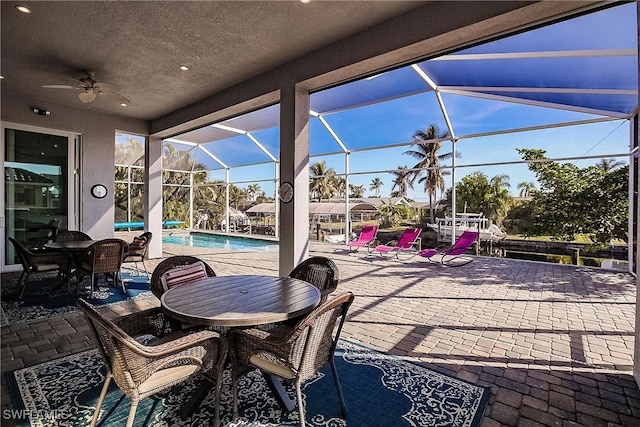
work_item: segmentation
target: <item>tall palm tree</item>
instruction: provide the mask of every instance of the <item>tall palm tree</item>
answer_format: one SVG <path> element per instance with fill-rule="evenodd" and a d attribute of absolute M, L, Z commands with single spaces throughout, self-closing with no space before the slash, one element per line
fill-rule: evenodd
<path fill-rule="evenodd" d="M 406 166 L 398 166 L 398 170 L 390 172 L 394 177 L 392 189 L 393 192 L 397 187 L 397 197 L 406 197 L 408 189 L 409 188 L 413 189 L 413 183 L 411 180 L 412 172 L 407 169 L 409 168 L 405 165 Z"/>
<path fill-rule="evenodd" d="M 624 165 L 624 163 L 620 161 L 613 159 L 603 159 L 598 162 L 596 166 L 603 170 L 606 174 L 607 173 L 619 167 Z"/>
<path fill-rule="evenodd" d="M 413 184 L 417 178 L 422 177 L 417 181 L 423 183 L 425 192 L 429 195 L 430 209 L 430 217 L 432 224 L 434 221 L 434 213 L 437 191 L 444 192 L 445 188 L 444 174 L 441 168 L 441 162 L 452 157 L 452 153 L 438 154 L 442 147 L 442 143 L 440 140 L 449 136 L 449 132 L 440 130 L 437 125 L 431 124 L 423 131 L 416 131 L 413 136 L 415 149 L 407 151 L 403 153 L 419 160 L 413 167 L 414 171 L 410 182 Z"/>
<path fill-rule="evenodd" d="M 529 197 L 533 191 L 537 189 L 534 183 L 532 182 L 520 182 L 517 187 L 520 191 L 519 195 L 521 196 L 519 197 Z"/>
<path fill-rule="evenodd" d="M 335 175 L 335 171 L 331 168 L 327 168 L 325 161 L 321 161 L 310 165 L 310 171 L 312 175 L 310 178 L 310 188 L 311 198 L 316 197 L 319 202 L 324 198 L 329 199 L 336 190 L 334 186 L 333 179 Z"/>
<path fill-rule="evenodd" d="M 372 181 L 370 185 L 369 190 L 373 191 L 375 195 L 375 197 L 379 197 L 381 188 L 384 184 L 379 177 L 375 177 Z"/>
<path fill-rule="evenodd" d="M 260 185 L 256 183 L 247 186 L 246 190 L 247 196 L 248 194 L 250 201 L 255 201 L 257 196 L 260 192 Z"/>

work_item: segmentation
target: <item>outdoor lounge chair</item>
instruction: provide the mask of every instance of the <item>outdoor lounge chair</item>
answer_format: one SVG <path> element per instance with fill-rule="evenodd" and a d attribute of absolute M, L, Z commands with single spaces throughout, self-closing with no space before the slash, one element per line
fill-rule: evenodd
<path fill-rule="evenodd" d="M 386 245 L 379 245 L 373 248 L 372 252 L 376 252 L 383 256 L 390 253 L 395 253 L 396 258 L 400 258 L 400 254 L 410 254 L 410 256 L 415 256 L 416 250 L 420 250 L 420 235 L 423 229 L 419 228 L 408 228 L 407 227 L 398 241 L 396 246 Z"/>
<path fill-rule="evenodd" d="M 468 249 L 470 249 L 479 236 L 479 232 L 475 231 L 465 230 L 452 246 L 442 249 L 426 249 L 419 252 L 418 255 L 427 259 L 432 262 L 437 262 L 431 259 L 435 256 L 440 256 L 440 263 L 443 265 L 448 265 L 453 260 L 466 253 Z M 467 262 L 451 264 L 453 266 L 461 266 L 470 263 L 472 260 L 465 261 Z"/>
<path fill-rule="evenodd" d="M 363 226 L 357 239 L 349 242 L 348 246 L 351 251 L 355 252 L 361 247 L 366 247 L 369 253 L 371 250 L 371 245 L 374 241 L 376 237 L 377 233 L 378 227 L 377 225 L 367 225 Z"/>

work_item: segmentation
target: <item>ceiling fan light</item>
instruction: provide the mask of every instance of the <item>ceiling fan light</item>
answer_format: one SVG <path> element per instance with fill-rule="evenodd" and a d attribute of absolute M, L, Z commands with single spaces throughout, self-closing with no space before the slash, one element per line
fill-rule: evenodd
<path fill-rule="evenodd" d="M 90 92 L 86 91 L 88 92 L 83 92 L 79 94 L 79 99 L 84 103 L 88 103 L 93 101 L 96 97 L 96 93 L 92 91 Z"/>

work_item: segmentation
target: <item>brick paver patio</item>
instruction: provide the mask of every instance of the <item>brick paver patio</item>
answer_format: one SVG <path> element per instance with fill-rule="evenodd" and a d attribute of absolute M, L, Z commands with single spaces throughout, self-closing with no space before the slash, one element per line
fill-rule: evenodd
<path fill-rule="evenodd" d="M 491 387 L 491 398 L 482 426 L 640 426 L 640 392 L 632 377 L 635 312 L 635 279 L 626 273 L 580 267 L 482 257 L 475 257 L 472 263 L 458 268 L 444 267 L 416 258 L 402 262 L 338 250 L 336 245 L 313 243 L 310 255 L 324 255 L 334 259 L 340 270 L 340 283 L 337 292 L 352 291 L 357 295 L 343 333 L 344 338 L 416 361 L 466 380 Z M 80 313 L 71 313 L 58 318 L 2 327 L 2 373 L 94 347 L 88 327 Z M 165 255 L 192 253 L 206 260 L 219 275 L 242 274 L 278 274 L 278 252 L 234 252 L 164 245 Z M 153 298 L 140 302 L 129 302 L 111 306 L 115 316 L 159 303 Z M 12 407 L 3 377 L 2 392 L 2 409 Z M 150 260 L 153 267 L 160 260 Z"/>

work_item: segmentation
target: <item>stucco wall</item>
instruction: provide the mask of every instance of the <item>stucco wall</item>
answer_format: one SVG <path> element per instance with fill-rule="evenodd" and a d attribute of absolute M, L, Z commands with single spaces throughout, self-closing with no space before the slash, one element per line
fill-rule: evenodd
<path fill-rule="evenodd" d="M 3 90 L 1 98 L 0 120 L 4 123 L 13 123 L 81 134 L 80 182 L 81 206 L 80 229 L 95 238 L 113 237 L 114 207 L 113 199 L 114 177 L 115 136 L 116 130 L 148 136 L 148 122 L 108 115 L 95 111 L 91 104 L 74 106 L 54 104 L 50 102 L 40 104 L 27 101 Z M 102 182 L 108 189 L 111 196 L 101 200 L 93 198 L 90 194 L 91 185 Z M 31 112 L 34 106 L 51 110 L 51 116 L 40 116 Z"/>

